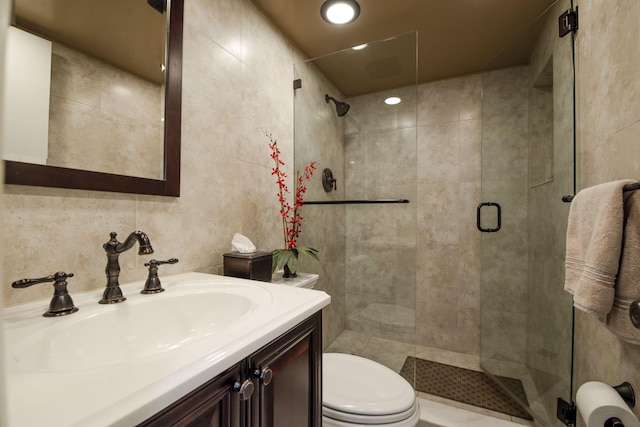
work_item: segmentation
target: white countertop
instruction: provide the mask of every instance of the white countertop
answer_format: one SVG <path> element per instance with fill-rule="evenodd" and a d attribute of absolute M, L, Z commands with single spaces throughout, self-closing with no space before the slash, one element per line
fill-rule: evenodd
<path fill-rule="evenodd" d="M 9 426 L 130 426 L 140 423 L 257 350 L 329 304 L 330 298 L 325 292 L 242 279 L 198 273 L 185 273 L 161 278 L 165 292 L 153 295 L 140 295 L 144 280 L 121 286 L 127 301 L 112 305 L 98 305 L 103 289 L 74 295 L 72 281 L 69 287 L 76 306 L 80 308 L 80 312 L 57 318 L 45 318 L 41 316 L 48 306 L 48 302 L 41 301 L 4 309 L 4 318 Z M 16 352 L 25 347 L 23 343 L 32 332 L 56 328 L 60 331 L 66 325 L 77 324 L 84 320 L 88 325 L 90 316 L 99 316 L 109 309 L 119 316 L 125 316 L 134 311 L 139 304 L 149 304 L 155 297 L 165 309 L 157 313 L 158 319 L 171 320 L 171 312 L 165 308 L 174 302 L 175 293 L 210 286 L 218 286 L 230 289 L 233 285 L 260 296 L 260 304 L 248 314 L 218 332 L 155 354 L 133 357 L 126 356 L 112 364 L 103 363 L 99 366 L 61 365 L 59 360 L 55 369 L 27 369 Z M 55 342 L 51 342 L 41 356 L 56 355 Z M 65 342 L 74 342 L 77 337 L 65 337 Z M 31 357 L 30 364 L 39 363 L 36 357 Z M 155 313 L 147 321 L 153 325 Z"/>
<path fill-rule="evenodd" d="M 270 283 L 275 284 L 305 288 L 309 288 L 310 289 L 314 287 L 319 278 L 318 274 L 298 272 L 296 277 L 284 278 L 282 270 L 274 272 Z"/>

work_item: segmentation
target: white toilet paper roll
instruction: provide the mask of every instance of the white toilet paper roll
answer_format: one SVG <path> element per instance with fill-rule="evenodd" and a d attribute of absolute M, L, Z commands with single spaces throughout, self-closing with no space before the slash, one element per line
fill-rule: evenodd
<path fill-rule="evenodd" d="M 619 394 L 610 386 L 602 382 L 592 381 L 583 384 L 578 390 L 576 396 L 576 404 L 582 417 L 585 422 L 587 427 L 603 427 L 608 420 L 615 417 L 622 421 L 625 427 L 640 427 L 640 422 Z"/>

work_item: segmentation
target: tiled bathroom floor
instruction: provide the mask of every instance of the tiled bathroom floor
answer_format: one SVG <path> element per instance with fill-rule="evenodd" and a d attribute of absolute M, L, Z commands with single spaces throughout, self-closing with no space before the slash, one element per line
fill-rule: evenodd
<path fill-rule="evenodd" d="M 414 355 L 419 358 L 445 363 L 467 369 L 480 370 L 479 358 L 474 356 L 407 344 L 369 336 L 358 332 L 346 330 L 324 351 L 331 352 L 339 352 L 355 354 L 374 360 L 398 372 L 400 371 L 407 355 Z M 422 412 L 420 427 L 518 427 L 535 425 L 529 421 L 504 414 L 446 399 L 440 397 L 419 392 L 418 396 Z"/>

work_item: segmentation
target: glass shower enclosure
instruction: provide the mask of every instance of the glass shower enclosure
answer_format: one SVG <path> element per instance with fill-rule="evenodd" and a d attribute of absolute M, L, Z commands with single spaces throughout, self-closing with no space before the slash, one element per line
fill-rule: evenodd
<path fill-rule="evenodd" d="M 559 0 L 535 21 L 523 27 L 523 35 L 533 28 L 537 38 L 528 64 L 505 68 L 495 66 L 477 74 L 417 84 L 417 34 L 410 33 L 306 61 L 294 66 L 294 171 L 315 160 L 318 168 L 308 187 L 303 210 L 304 230 L 299 243 L 320 250 L 320 262 L 301 258 L 300 271 L 319 273 L 318 287 L 331 295 L 332 302 L 323 313 L 323 350 L 359 354 L 396 370 L 416 386 L 416 358 L 484 372 L 543 426 L 562 426 L 555 416 L 557 397 L 571 401 L 571 372 L 573 328 L 571 298 L 563 292 L 564 239 L 568 206 L 560 197 L 573 193 L 574 168 L 573 69 L 571 37 L 558 38 L 557 16 L 571 7 L 570 0 Z M 389 96 L 402 99 L 398 105 L 384 104 Z M 507 40 L 501 50 L 509 50 L 516 41 Z"/>
<path fill-rule="evenodd" d="M 558 17 L 572 6 L 568 0 L 557 2 L 532 25 L 541 25 L 542 31 L 528 66 L 517 69 L 500 70 L 483 75 L 482 128 L 482 204 L 478 208 L 478 227 L 490 230 L 482 233 L 481 336 L 481 368 L 504 388 L 544 426 L 564 426 L 556 417 L 556 401 L 558 397 L 571 402 L 573 322 L 571 297 L 563 291 L 566 228 L 569 206 L 562 201 L 562 196 L 574 193 L 574 70 L 571 35 L 561 38 L 558 34 Z"/>
<path fill-rule="evenodd" d="M 332 303 L 324 313 L 324 350 L 357 354 L 379 362 L 397 371 L 403 368 L 412 375 L 412 360 L 406 358 L 414 355 L 416 294 L 416 211 L 412 204 L 416 196 L 416 33 L 409 33 L 391 39 L 370 43 L 363 49 L 349 49 L 295 65 L 295 169 L 300 170 L 311 161 L 317 161 L 317 172 L 308 188 L 304 204 L 305 229 L 300 243 L 320 250 L 321 263 L 308 262 L 301 268 L 320 274 L 317 288 L 327 291 L 332 296 Z M 384 102 L 390 96 L 402 98 L 398 105 L 389 105 Z M 380 68 L 380 58 L 389 64 L 385 71 Z"/>

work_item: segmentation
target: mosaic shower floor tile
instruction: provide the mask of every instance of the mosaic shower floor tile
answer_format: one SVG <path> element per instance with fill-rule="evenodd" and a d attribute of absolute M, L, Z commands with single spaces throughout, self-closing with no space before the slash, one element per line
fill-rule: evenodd
<path fill-rule="evenodd" d="M 524 419 L 533 420 L 531 416 L 521 407 L 519 403 L 508 395 L 484 373 L 472 370 L 421 359 L 408 356 L 401 370 L 400 374 L 411 383 L 415 373 L 415 389 L 419 391 L 510 415 Z M 511 378 L 501 377 L 500 381 L 516 396 L 524 403 L 528 404 L 525 392 L 520 380 Z"/>

